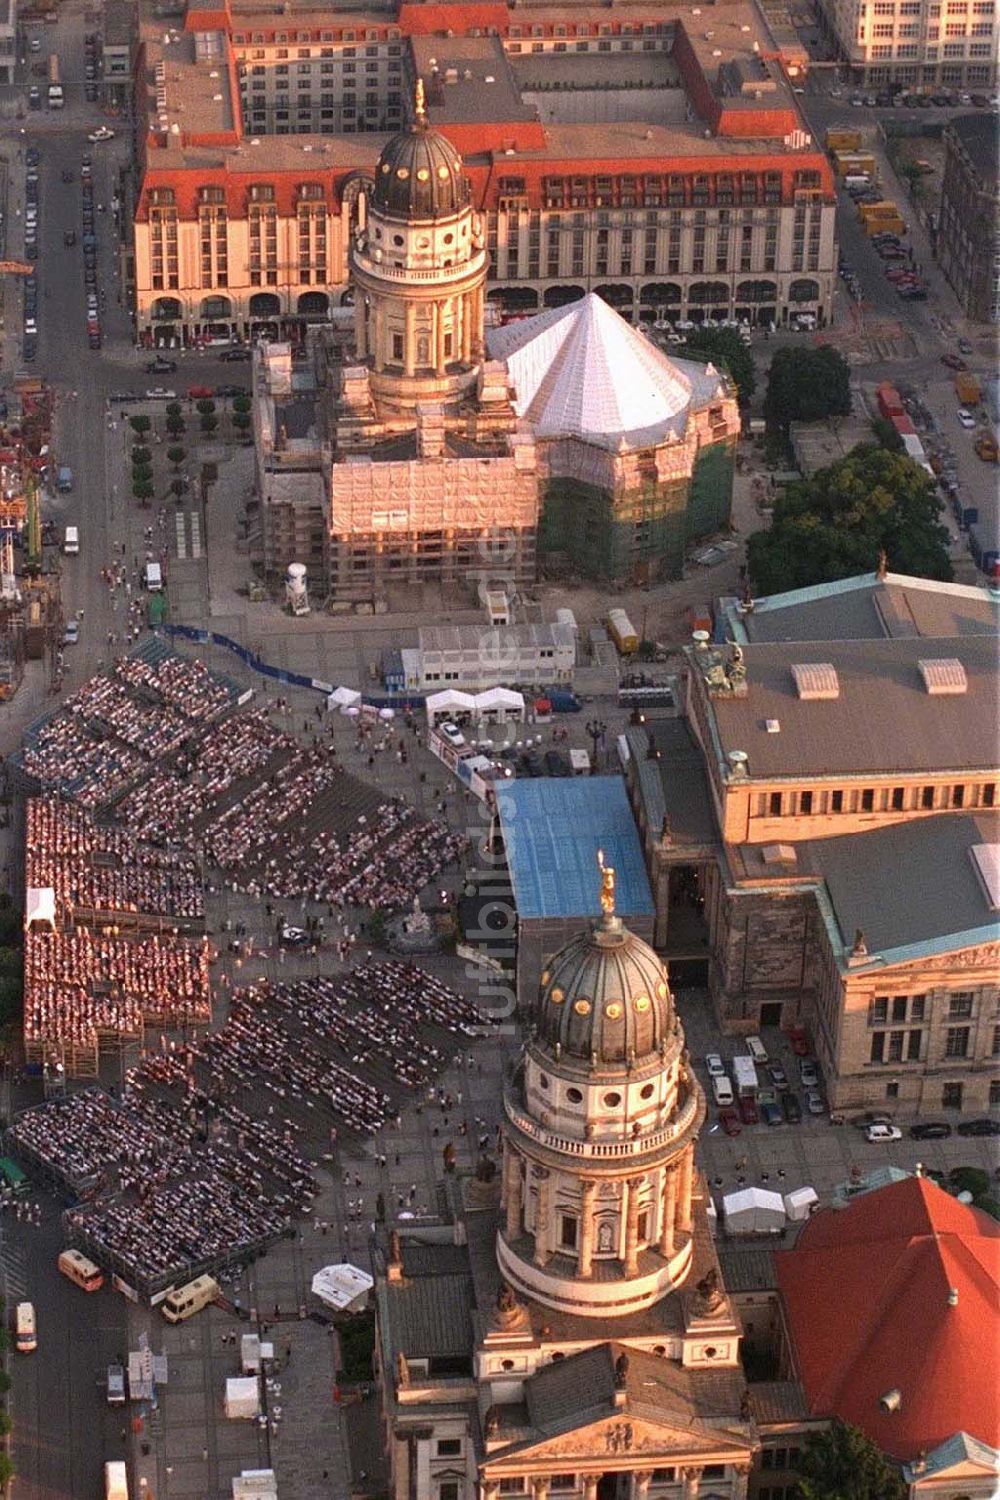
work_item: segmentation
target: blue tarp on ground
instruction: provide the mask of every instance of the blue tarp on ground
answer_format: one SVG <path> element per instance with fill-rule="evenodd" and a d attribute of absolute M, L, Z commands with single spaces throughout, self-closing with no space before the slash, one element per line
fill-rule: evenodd
<path fill-rule="evenodd" d="M 622 778 L 615 776 L 520 779 L 501 785 L 497 799 L 518 915 L 523 918 L 600 916 L 600 881 L 596 852 L 603 849 L 605 862 L 616 870 L 617 912 L 624 918 L 654 915 L 654 906 L 642 855 L 640 840 Z"/>

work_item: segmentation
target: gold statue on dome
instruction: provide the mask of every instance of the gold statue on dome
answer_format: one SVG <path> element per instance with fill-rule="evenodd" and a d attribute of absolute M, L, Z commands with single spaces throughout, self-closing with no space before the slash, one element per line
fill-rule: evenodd
<path fill-rule="evenodd" d="M 600 902 L 603 913 L 608 916 L 613 916 L 615 912 L 615 888 L 616 882 L 615 871 L 613 867 L 605 863 L 603 850 L 598 849 L 597 860 L 602 876 Z"/>
<path fill-rule="evenodd" d="M 418 124 L 422 124 L 426 123 L 426 105 L 424 84 L 422 77 L 417 76 L 415 87 L 415 116 Z"/>

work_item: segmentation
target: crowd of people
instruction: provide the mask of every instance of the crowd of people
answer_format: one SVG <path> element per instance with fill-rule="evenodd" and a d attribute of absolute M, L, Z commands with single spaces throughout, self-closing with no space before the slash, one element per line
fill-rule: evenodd
<path fill-rule="evenodd" d="M 343 777 L 333 746 L 324 744 L 304 750 L 282 767 L 273 778 L 259 784 L 237 803 L 227 809 L 205 829 L 203 840 L 205 855 L 212 863 L 229 872 L 244 889 L 253 889 L 253 871 L 261 872 L 276 845 L 287 844 L 287 826 L 297 827 L 312 804 Z"/>
<path fill-rule="evenodd" d="M 203 885 L 197 861 L 184 850 L 161 848 L 138 842 L 124 826 L 97 822 L 89 810 L 51 795 L 28 799 L 26 825 L 26 883 L 29 888 L 52 888 L 60 923 L 82 912 L 105 916 L 140 915 L 166 919 L 199 920 L 204 917 Z"/>
<path fill-rule="evenodd" d="M 84 722 L 68 714 L 57 714 L 27 740 L 23 753 L 23 766 L 27 773 L 38 781 L 42 789 L 61 791 L 86 807 L 94 808 L 114 800 L 145 773 L 148 765 L 133 749 L 107 741 L 95 739 Z"/>
<path fill-rule="evenodd" d="M 145 837 L 175 841 L 190 841 L 236 786 L 268 776 L 269 770 L 298 753 L 298 742 L 272 725 L 266 709 L 260 708 L 211 726 L 196 744 L 181 751 L 169 765 L 157 767 L 152 775 L 126 795 L 116 810 L 125 823 Z"/>
<path fill-rule="evenodd" d="M 142 691 L 175 708 L 188 720 L 205 723 L 217 717 L 233 704 L 233 690 L 199 661 L 164 652 L 154 660 L 142 655 L 120 657 L 115 664 L 115 676 L 137 692 Z"/>
<path fill-rule="evenodd" d="M 29 1060 L 40 1060 L 46 1049 L 97 1047 L 102 1037 L 139 1036 L 144 1023 L 172 1028 L 211 1020 L 208 940 L 189 941 L 172 934 L 146 933 L 131 934 L 78 927 L 71 931 L 31 930 L 24 937 L 24 1038 Z"/>

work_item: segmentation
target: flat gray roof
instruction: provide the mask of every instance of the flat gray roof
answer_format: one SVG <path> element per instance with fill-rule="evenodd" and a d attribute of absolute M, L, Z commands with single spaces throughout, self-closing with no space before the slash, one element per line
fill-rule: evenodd
<path fill-rule="evenodd" d="M 821 874 L 845 946 L 851 945 L 856 930 L 863 930 L 870 954 L 877 955 L 918 945 L 937 944 L 986 927 L 998 933 L 998 910 L 991 904 L 971 853 L 977 845 L 995 845 L 1000 839 L 1000 812 L 984 812 L 965 815 L 950 813 L 866 833 L 799 844 L 800 872 Z"/>
<path fill-rule="evenodd" d="M 654 721 L 641 728 L 630 728 L 627 732 L 627 741 L 636 766 L 636 773 L 648 826 L 655 837 L 661 834 L 664 817 L 668 820 L 671 838 L 680 847 L 712 845 L 717 839 L 716 821 L 702 756 L 685 719 L 677 718 Z M 651 739 L 658 757 L 652 760 L 648 754 Z"/>
<path fill-rule="evenodd" d="M 882 581 L 874 573 L 756 600 L 752 612 L 734 612 L 736 639 L 758 642 L 801 641 L 833 641 L 917 637 L 938 638 L 995 633 L 1000 619 L 1000 605 L 985 588 L 950 584 L 890 574 Z"/>
<path fill-rule="evenodd" d="M 1000 732 L 997 685 L 998 643 L 994 634 L 946 639 L 906 639 L 768 644 L 751 643 L 744 648 L 747 690 L 744 697 L 718 695 L 710 700 L 723 755 L 738 750 L 747 753 L 750 778 L 908 773 L 991 769 L 996 763 Z M 836 698 L 802 701 L 791 672 L 794 664 L 829 663 L 835 670 L 840 690 Z M 926 690 L 919 665 L 920 661 L 957 659 L 964 669 L 968 689 L 961 694 L 932 695 Z"/>

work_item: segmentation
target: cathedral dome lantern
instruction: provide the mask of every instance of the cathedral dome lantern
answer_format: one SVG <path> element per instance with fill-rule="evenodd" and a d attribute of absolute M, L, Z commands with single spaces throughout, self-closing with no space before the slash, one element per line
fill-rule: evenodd
<path fill-rule="evenodd" d="M 384 147 L 375 170 L 375 179 L 371 194 L 371 205 L 385 216 L 407 221 L 430 220 L 457 215 L 471 204 L 471 191 L 459 152 L 445 136 L 431 127 L 427 119 L 422 79 L 417 81 L 414 121 L 410 128 L 392 137 Z"/>

